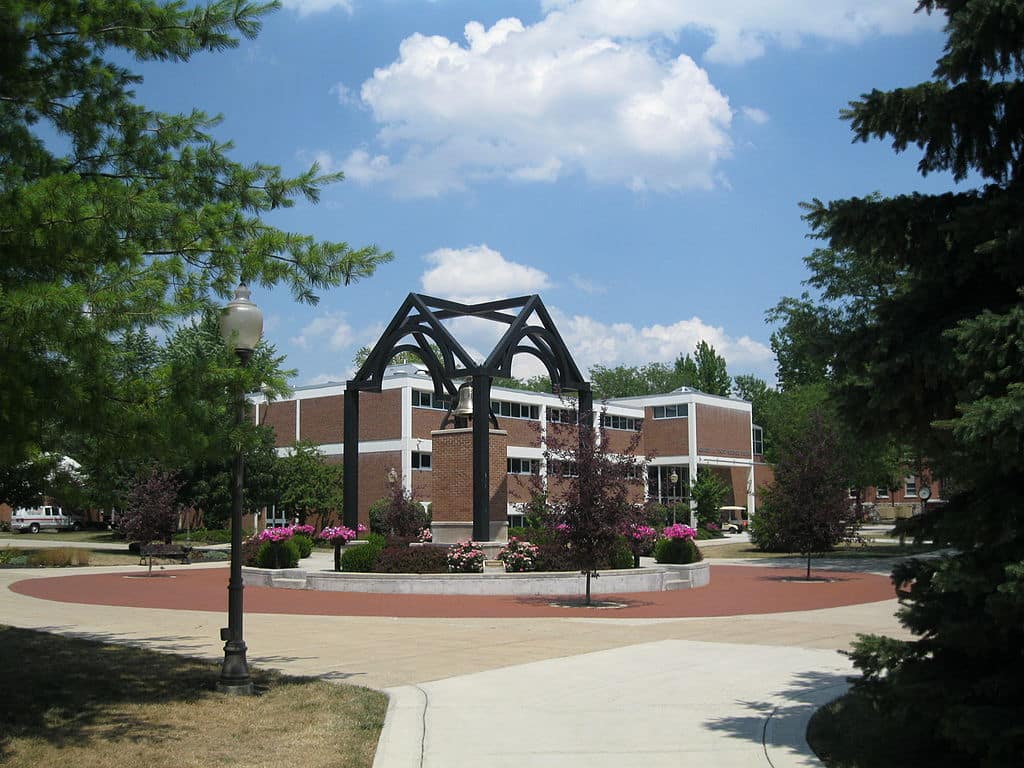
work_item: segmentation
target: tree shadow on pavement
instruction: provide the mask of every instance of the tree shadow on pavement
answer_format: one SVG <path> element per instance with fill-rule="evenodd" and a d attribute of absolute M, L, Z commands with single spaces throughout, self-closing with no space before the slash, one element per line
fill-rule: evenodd
<path fill-rule="evenodd" d="M 790 750 L 805 754 L 812 754 L 806 740 L 806 730 L 809 719 L 817 709 L 842 695 L 849 688 L 848 675 L 844 673 L 811 671 L 797 674 L 790 685 L 784 689 L 772 694 L 764 701 L 740 701 L 736 702 L 749 714 L 719 718 L 706 721 L 706 726 L 712 730 L 726 733 L 734 737 L 760 742 L 769 758 L 773 750 Z"/>

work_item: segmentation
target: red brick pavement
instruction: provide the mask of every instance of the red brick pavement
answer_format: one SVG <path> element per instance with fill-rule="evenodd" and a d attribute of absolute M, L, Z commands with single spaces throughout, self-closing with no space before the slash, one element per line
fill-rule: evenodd
<path fill-rule="evenodd" d="M 613 618 L 658 618 L 726 616 L 808 610 L 880 601 L 895 597 L 889 578 L 865 573 L 822 573 L 831 580 L 824 583 L 802 583 L 802 569 L 713 565 L 711 584 L 705 588 L 655 593 L 637 593 L 598 597 L 623 606 L 607 609 L 556 606 L 552 602 L 566 602 L 569 598 L 495 596 L 440 596 L 388 595 L 246 587 L 244 600 L 246 613 L 449 618 L 516 618 L 578 616 Z M 18 594 L 67 603 L 224 612 L 227 604 L 226 569 L 176 569 L 152 578 L 121 573 L 79 574 L 22 580 L 9 587 Z"/>

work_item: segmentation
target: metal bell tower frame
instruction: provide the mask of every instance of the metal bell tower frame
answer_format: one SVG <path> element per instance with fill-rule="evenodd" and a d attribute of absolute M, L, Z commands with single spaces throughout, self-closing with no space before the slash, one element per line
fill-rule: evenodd
<path fill-rule="evenodd" d="M 555 393 L 577 392 L 580 425 L 593 425 L 593 397 L 590 383 L 585 381 L 539 296 L 533 295 L 475 304 L 465 304 L 414 293 L 410 293 L 353 379 L 347 382 L 344 398 L 344 524 L 354 529 L 358 523 L 359 446 L 359 395 L 361 391 L 381 392 L 384 372 L 391 359 L 400 352 L 411 352 L 422 360 L 433 382 L 435 395 L 456 399 L 458 390 L 456 379 L 470 379 L 473 393 L 473 539 L 481 541 L 489 539 L 489 438 L 491 385 L 495 377 L 511 378 L 512 360 L 519 353 L 534 355 L 545 365 Z M 474 317 L 508 326 L 499 341 L 483 363 L 477 363 L 444 325 L 444 321 L 463 317 Z"/>

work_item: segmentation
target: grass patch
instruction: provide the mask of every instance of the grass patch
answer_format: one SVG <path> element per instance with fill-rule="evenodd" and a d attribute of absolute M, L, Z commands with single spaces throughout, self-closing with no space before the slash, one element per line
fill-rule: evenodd
<path fill-rule="evenodd" d="M 4 696 L 0 698 L 0 763 L 7 768 L 66 765 L 80 768 L 182 768 L 188 766 L 301 766 L 308 768 L 367 768 L 371 766 L 386 707 L 385 695 L 366 689 L 254 670 L 254 681 L 266 692 L 256 697 L 227 697 L 213 690 L 221 665 L 135 648 L 0 626 L 0 662 L 4 671 Z"/>
<path fill-rule="evenodd" d="M 111 531 L 99 530 L 65 531 L 57 531 L 43 530 L 39 534 L 8 532 L 0 532 L 0 540 L 24 540 L 36 537 L 42 539 L 51 539 L 57 537 L 68 541 L 105 543 L 124 542 L 124 536 Z"/>
<path fill-rule="evenodd" d="M 759 550 L 748 542 L 739 542 L 703 547 L 698 546 L 706 560 L 725 558 L 752 559 L 779 557 L 779 553 L 766 553 Z"/>
<path fill-rule="evenodd" d="M 864 694 L 853 690 L 816 711 L 809 722 L 806 737 L 809 745 L 828 768 L 905 768 L 909 766 L 930 766 L 934 768 L 951 765 L 943 750 L 929 743 L 928 730 L 932 724 L 925 721 L 900 725 L 890 714 Z"/>
<path fill-rule="evenodd" d="M 909 557 L 939 550 L 941 547 L 930 545 L 916 545 L 908 544 L 902 547 L 897 544 L 881 544 L 869 542 L 865 547 L 858 544 L 839 547 L 829 553 L 816 554 L 814 559 L 826 558 L 833 559 L 861 559 L 903 557 Z M 800 553 L 770 552 L 762 552 L 750 543 L 739 542 L 701 548 L 705 559 L 745 559 L 801 557 Z"/>

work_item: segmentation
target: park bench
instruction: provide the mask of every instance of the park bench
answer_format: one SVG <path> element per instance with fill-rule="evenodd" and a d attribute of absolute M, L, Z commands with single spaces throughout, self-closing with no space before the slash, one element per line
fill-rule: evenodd
<path fill-rule="evenodd" d="M 149 569 L 152 570 L 152 562 L 154 557 L 179 560 L 184 564 L 190 564 L 191 547 L 175 544 L 145 544 L 140 549 L 141 556 L 140 565 L 145 563 L 148 559 Z"/>

